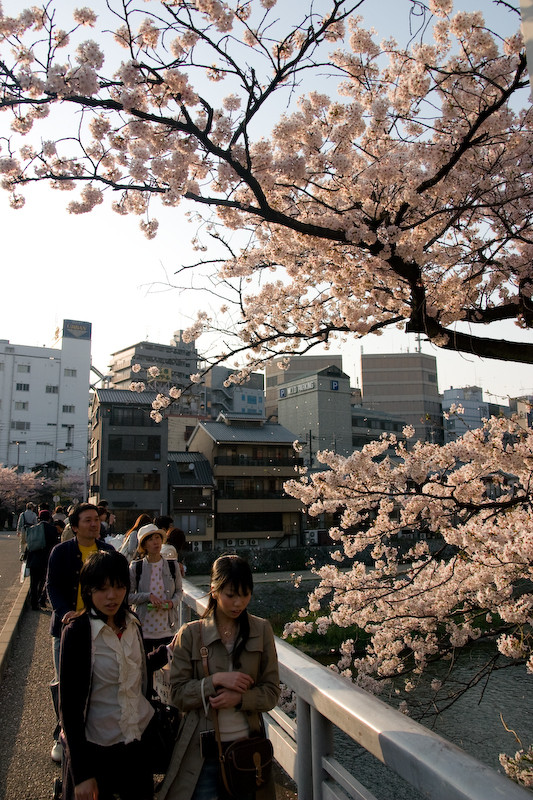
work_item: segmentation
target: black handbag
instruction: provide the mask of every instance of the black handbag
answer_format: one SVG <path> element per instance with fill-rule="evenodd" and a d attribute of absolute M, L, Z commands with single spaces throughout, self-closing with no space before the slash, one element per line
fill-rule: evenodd
<path fill-rule="evenodd" d="M 218 720 L 218 713 L 213 709 L 213 720 L 218 752 L 220 775 L 224 786 L 229 795 L 234 798 L 241 798 L 243 794 L 251 794 L 262 788 L 270 779 L 273 757 L 273 745 L 267 737 L 259 734 L 234 741 L 224 748 L 221 741 Z M 200 652 L 205 677 L 209 677 L 208 658 L 208 648 L 204 646 L 202 636 L 202 623 L 200 620 L 200 631 L 201 645 Z"/>
<path fill-rule="evenodd" d="M 147 728 L 143 737 L 146 743 L 148 751 L 148 757 L 154 774 L 165 774 L 168 769 L 178 734 L 181 718 L 181 713 L 177 708 L 167 705 L 153 698 L 149 700 L 154 710 L 154 714 Z"/>

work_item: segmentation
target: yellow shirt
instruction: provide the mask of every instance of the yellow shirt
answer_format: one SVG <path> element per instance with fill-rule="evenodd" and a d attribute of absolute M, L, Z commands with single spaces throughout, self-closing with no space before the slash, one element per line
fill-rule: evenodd
<path fill-rule="evenodd" d="M 81 553 L 82 560 L 83 564 L 86 561 L 90 554 L 98 551 L 98 549 L 95 540 L 93 544 L 88 547 L 83 547 L 78 541 L 78 546 Z M 81 588 L 79 583 L 78 585 L 76 611 L 80 611 L 84 608 L 84 604 L 81 597 Z"/>

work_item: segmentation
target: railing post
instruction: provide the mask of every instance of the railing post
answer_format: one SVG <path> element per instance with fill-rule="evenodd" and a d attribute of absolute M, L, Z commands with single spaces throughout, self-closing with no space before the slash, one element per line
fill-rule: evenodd
<path fill-rule="evenodd" d="M 323 783 L 326 777 L 326 771 L 323 769 L 322 758 L 331 755 L 333 751 L 333 734 L 331 722 L 318 712 L 315 708 L 311 707 L 311 752 L 312 766 L 313 788 L 313 800 L 323 800 Z"/>
<path fill-rule="evenodd" d="M 297 696 L 296 703 L 297 727 L 297 733 L 296 776 L 295 776 L 298 789 L 298 796 L 304 800 L 314 800 L 313 789 L 313 778 L 311 765 L 309 763 L 309 759 L 311 752 L 311 722 L 310 713 L 311 709 L 308 703 L 303 700 L 300 696 Z"/>

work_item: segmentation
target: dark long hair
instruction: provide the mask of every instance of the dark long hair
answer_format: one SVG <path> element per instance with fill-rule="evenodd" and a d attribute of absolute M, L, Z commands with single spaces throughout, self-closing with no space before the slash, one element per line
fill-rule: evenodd
<path fill-rule="evenodd" d="M 93 591 L 103 589 L 107 582 L 116 587 L 125 588 L 126 592 L 122 603 L 115 616 L 115 621 L 118 626 L 123 625 L 128 609 L 128 597 L 130 589 L 130 581 L 128 561 L 122 554 L 115 550 L 110 551 L 101 550 L 91 554 L 83 564 L 80 574 L 80 587 L 82 599 L 87 612 L 107 622 L 106 618 L 94 607 L 92 597 Z"/>
<path fill-rule="evenodd" d="M 228 586 L 239 594 L 253 593 L 253 577 L 251 569 L 247 561 L 238 555 L 232 554 L 225 554 L 216 559 L 211 568 L 211 586 L 208 605 L 203 617 L 214 614 L 217 606 L 217 601 L 213 596 L 213 592 L 219 592 Z M 248 613 L 246 608 L 237 619 L 239 627 L 236 645 L 233 654 L 234 667 L 240 668 L 240 656 L 249 637 L 250 630 Z"/>

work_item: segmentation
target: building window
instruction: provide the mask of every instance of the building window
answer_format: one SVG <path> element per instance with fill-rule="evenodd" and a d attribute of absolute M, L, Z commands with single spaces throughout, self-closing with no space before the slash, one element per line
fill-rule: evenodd
<path fill-rule="evenodd" d="M 62 412 L 65 413 L 75 413 L 75 406 L 73 405 L 63 405 L 62 408 Z"/>
<path fill-rule="evenodd" d="M 22 364 L 18 364 L 17 367 L 17 371 L 20 373 L 30 373 L 30 365 Z"/>
<path fill-rule="evenodd" d="M 46 393 L 57 394 L 59 389 L 59 387 L 58 386 L 48 385 L 46 387 Z"/>
<path fill-rule="evenodd" d="M 110 424 L 118 426 L 130 426 L 134 427 L 147 426 L 151 427 L 157 424 L 150 417 L 148 411 L 140 408 L 124 407 L 111 407 L 111 413 Z"/>
<path fill-rule="evenodd" d="M 202 536 L 206 536 L 207 516 L 203 514 L 182 514 L 174 512 L 174 517 L 176 526 L 182 529 L 187 535 Z"/>
<path fill-rule="evenodd" d="M 26 431 L 30 430 L 30 422 L 24 421 L 16 421 L 12 420 L 11 423 L 11 429 L 14 430 L 22 430 Z"/>
<path fill-rule="evenodd" d="M 76 377 L 77 375 L 77 369 L 65 368 L 64 371 L 64 376 L 67 377 Z"/>
<path fill-rule="evenodd" d="M 137 460 L 158 461 L 161 457 L 161 436 L 127 435 L 112 435 L 109 436 L 109 460 Z"/>
<path fill-rule="evenodd" d="M 15 401 L 15 410 L 28 410 L 29 406 L 29 402 L 25 401 Z"/>
<path fill-rule="evenodd" d="M 160 474 L 152 472 L 150 473 L 113 473 L 108 473 L 107 484 L 107 490 L 114 491 L 160 491 Z"/>
<path fill-rule="evenodd" d="M 16 383 L 16 390 L 19 391 L 29 391 L 30 387 L 30 385 L 26 383 Z"/>

